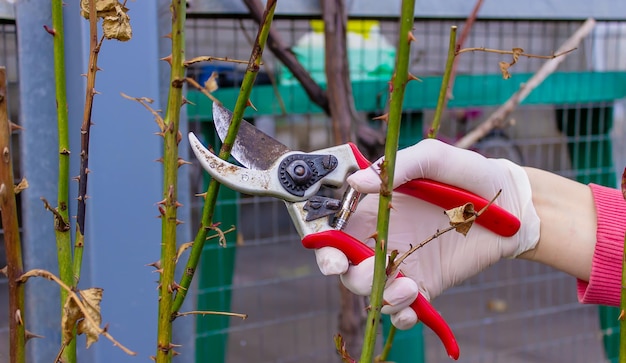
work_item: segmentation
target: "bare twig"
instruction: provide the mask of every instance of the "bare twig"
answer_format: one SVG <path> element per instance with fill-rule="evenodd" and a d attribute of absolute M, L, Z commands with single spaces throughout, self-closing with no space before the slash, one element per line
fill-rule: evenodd
<path fill-rule="evenodd" d="M 216 61 L 233 63 L 242 64 L 246 64 L 249 62 L 245 60 L 239 60 L 226 57 L 201 56 L 197 57 L 195 57 L 184 62 L 183 65 L 186 67 L 193 64 L 203 62 L 211 62 Z"/>
<path fill-rule="evenodd" d="M 98 334 L 103 336 L 112 342 L 114 346 L 118 347 L 127 354 L 133 356 L 138 353 L 132 351 L 120 343 L 109 334 L 106 328 L 100 328 L 98 323 L 92 317 L 88 309 L 71 287 L 66 284 L 54 274 L 46 270 L 38 269 L 34 269 L 28 271 L 20 276 L 16 281 L 23 284 L 31 277 L 41 277 L 53 281 L 59 285 L 63 290 L 67 292 L 69 298 L 73 300 L 84 315 L 84 319 L 88 321 L 91 326 L 98 327 Z"/>
<path fill-rule="evenodd" d="M 507 55 L 512 55 L 517 54 L 517 55 L 529 58 L 548 59 L 552 59 L 557 58 L 572 52 L 578 48 L 572 48 L 560 51 L 550 55 L 541 55 L 525 53 L 518 53 L 512 50 L 510 51 L 507 50 L 493 49 L 482 47 L 474 47 L 472 48 L 467 48 L 461 49 L 456 52 L 457 55 L 468 52 L 474 52 L 478 51 L 483 52 L 500 54 Z"/>
<path fill-rule="evenodd" d="M 392 261 L 393 268 L 388 269 L 388 275 L 393 276 L 398 268 L 406 258 L 419 249 L 423 247 L 428 243 L 442 235 L 450 231 L 457 229 L 459 225 L 466 224 L 464 225 L 471 224 L 488 208 L 492 205 L 501 193 L 500 189 L 493 198 L 479 211 L 461 223 L 456 225 L 452 225 L 442 230 L 438 230 L 432 235 L 417 245 L 412 247 L 407 251 Z"/>
<path fill-rule="evenodd" d="M 246 314 L 236 313 L 230 312 L 210 311 L 190 311 L 186 312 L 177 312 L 174 317 L 180 317 L 190 315 L 214 315 L 231 316 L 240 318 L 243 320 L 247 319 L 248 315 Z"/>
<path fill-rule="evenodd" d="M 555 71 L 560 63 L 564 61 L 568 52 L 575 48 L 593 29 L 595 25 L 595 20 L 591 18 L 586 20 L 580 28 L 569 38 L 565 41 L 557 51 L 554 56 L 547 56 L 549 60 L 545 62 L 539 70 L 526 82 L 521 86 L 519 90 L 515 93 L 486 120 L 473 130 L 456 142 L 455 146 L 462 148 L 468 148 L 478 141 L 505 120 L 508 116 L 530 93 L 534 89 L 538 86 L 551 74 Z"/>

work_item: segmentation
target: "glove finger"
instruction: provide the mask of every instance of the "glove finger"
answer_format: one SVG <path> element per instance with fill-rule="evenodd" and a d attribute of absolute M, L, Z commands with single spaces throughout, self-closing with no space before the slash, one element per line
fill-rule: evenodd
<path fill-rule="evenodd" d="M 390 315 L 390 319 L 392 324 L 398 329 L 403 330 L 407 330 L 413 327 L 418 321 L 417 315 L 413 309 L 407 307 L 401 310 L 397 313 Z"/>
<path fill-rule="evenodd" d="M 399 312 L 405 308 L 409 307 L 413 301 L 417 298 L 419 292 L 417 284 L 411 278 L 405 277 L 398 277 L 389 282 L 383 293 L 384 304 L 382 307 L 381 312 L 385 314 L 394 314 Z"/>
<path fill-rule="evenodd" d="M 374 265 L 374 257 L 369 257 L 357 265 L 350 266 L 345 273 L 339 277 L 346 288 L 355 294 L 363 296 L 368 296 L 371 294 Z"/>
<path fill-rule="evenodd" d="M 332 247 L 323 247 L 315 250 L 316 260 L 319 268 L 323 275 L 339 275 L 343 274 L 347 271 L 349 266 L 349 262 L 347 258 L 344 253 L 337 249 Z"/>

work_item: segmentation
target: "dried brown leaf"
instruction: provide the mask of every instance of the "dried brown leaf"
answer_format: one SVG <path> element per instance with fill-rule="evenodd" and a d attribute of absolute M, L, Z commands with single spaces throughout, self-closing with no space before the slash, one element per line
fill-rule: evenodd
<path fill-rule="evenodd" d="M 102 319 L 101 316 L 101 310 L 100 305 L 103 293 L 103 288 L 90 288 L 79 292 L 80 297 L 81 297 L 86 308 L 87 312 L 92 319 L 93 323 L 88 319 L 81 320 L 78 324 L 77 333 L 86 335 L 86 347 L 89 348 L 91 344 L 97 341 L 101 332 L 100 325 Z"/>
<path fill-rule="evenodd" d="M 213 71 L 210 76 L 204 83 L 203 87 L 210 93 L 214 92 L 215 91 L 219 88 L 218 85 L 217 80 L 219 76 L 217 72 Z"/>
<path fill-rule="evenodd" d="M 131 39 L 132 35 L 132 30 L 130 24 L 130 19 L 127 13 L 128 9 L 117 0 L 96 0 L 96 16 L 103 19 L 102 27 L 104 36 L 108 39 L 116 39 L 120 41 L 127 41 Z M 89 19 L 90 1 L 88 0 L 81 0 L 80 4 L 81 10 L 81 14 L 84 18 Z"/>
<path fill-rule="evenodd" d="M 520 48 L 517 47 L 512 49 L 513 55 L 513 61 L 509 64 L 511 65 L 515 64 L 518 60 L 520 55 L 524 53 L 524 49 Z"/>
<path fill-rule="evenodd" d="M 74 328 L 79 320 L 83 318 L 84 316 L 83 312 L 80 309 L 73 298 L 67 298 L 63 308 L 62 319 L 61 321 L 63 345 L 66 346 L 71 342 L 74 337 Z"/>
<path fill-rule="evenodd" d="M 15 194 L 19 194 L 22 191 L 28 188 L 29 186 L 28 182 L 26 178 L 22 178 L 18 184 L 14 186 L 14 192 Z"/>
<path fill-rule="evenodd" d="M 115 39 L 121 41 L 129 41 L 132 37 L 132 29 L 130 23 L 130 18 L 126 12 L 128 9 L 118 6 L 115 11 L 110 12 L 108 15 L 104 16 L 102 26 L 104 36 L 108 39 Z"/>
<path fill-rule="evenodd" d="M 93 322 L 92 324 L 89 319 L 85 319 L 84 312 L 80 309 L 75 300 L 71 297 L 67 299 L 63 309 L 62 323 L 63 344 L 66 345 L 70 343 L 74 336 L 74 328 L 77 324 L 77 334 L 85 334 L 87 338 L 87 349 L 93 343 L 97 341 L 101 332 L 99 325 L 101 322 L 100 305 L 103 289 L 99 288 L 90 288 L 78 292 L 86 309 L 86 313 L 92 318 Z"/>
<path fill-rule="evenodd" d="M 511 78 L 511 74 L 509 72 L 510 64 L 506 62 L 502 61 L 500 62 L 499 63 L 500 70 L 502 74 L 504 80 Z"/>
<path fill-rule="evenodd" d="M 466 235 L 470 229 L 476 216 L 476 212 L 472 203 L 466 203 L 465 205 L 450 209 L 443 212 L 448 216 L 450 225 L 454 227 L 457 232 Z"/>
<path fill-rule="evenodd" d="M 96 7 L 96 11 L 101 18 L 100 13 L 115 10 L 116 5 L 120 5 L 118 0 L 95 0 Z M 89 19 L 90 0 L 81 0 L 80 2 L 81 14 L 84 18 Z"/>

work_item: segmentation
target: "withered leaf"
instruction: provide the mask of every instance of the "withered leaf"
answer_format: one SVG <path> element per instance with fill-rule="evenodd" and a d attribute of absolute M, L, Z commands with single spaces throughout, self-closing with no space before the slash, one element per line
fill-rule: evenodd
<path fill-rule="evenodd" d="M 68 345 L 72 340 L 74 336 L 74 328 L 76 325 L 78 320 L 83 318 L 83 313 L 72 298 L 67 298 L 63 308 L 62 321 L 61 319 L 62 331 L 63 345 Z"/>
<path fill-rule="evenodd" d="M 218 73 L 216 72 L 212 72 L 210 76 L 204 83 L 204 88 L 210 93 L 214 92 L 215 91 L 219 88 L 217 83 Z"/>
<path fill-rule="evenodd" d="M 22 178 L 18 184 L 14 186 L 14 192 L 15 194 L 19 194 L 22 191 L 28 188 L 29 186 L 28 182 L 26 178 Z"/>
<path fill-rule="evenodd" d="M 501 71 L 503 78 L 503 79 L 507 80 L 507 79 L 511 78 L 511 74 L 509 72 L 510 64 L 506 62 L 502 61 L 500 62 L 499 63 L 500 71 Z"/>
<path fill-rule="evenodd" d="M 96 12 L 98 13 L 98 17 L 102 17 L 100 13 L 114 10 L 117 5 L 119 5 L 118 0 L 96 0 L 95 5 L 96 3 Z M 90 0 L 81 0 L 80 5 L 81 11 L 81 15 L 85 18 L 89 20 Z"/>
<path fill-rule="evenodd" d="M 62 324 L 63 345 L 68 345 L 74 337 L 74 327 L 78 324 L 76 334 L 85 334 L 87 338 L 87 349 L 93 343 L 97 341 L 101 330 L 99 326 L 101 322 L 100 303 L 102 299 L 103 288 L 91 288 L 77 292 L 86 308 L 86 312 L 91 317 L 96 326 L 89 320 L 85 318 L 84 312 L 80 309 L 73 298 L 68 298 L 64 306 L 61 324 Z"/>
<path fill-rule="evenodd" d="M 470 229 L 474 221 L 467 221 L 476 215 L 473 203 L 466 203 L 465 205 L 450 209 L 443 212 L 448 216 L 450 225 L 454 227 L 457 232 L 466 235 Z"/>
<path fill-rule="evenodd" d="M 518 60 L 520 55 L 524 53 L 524 50 L 521 48 L 517 48 L 517 47 L 512 49 L 513 55 L 513 61 L 509 64 L 511 65 L 515 64 Z"/>
<path fill-rule="evenodd" d="M 87 312 L 92 319 L 93 323 L 90 320 L 86 319 L 81 320 L 78 324 L 77 333 L 86 335 L 86 347 L 89 348 L 94 342 L 98 341 L 99 335 L 101 331 L 100 326 L 102 318 L 101 317 L 101 310 L 100 305 L 103 293 L 103 288 L 89 288 L 91 289 L 81 290 L 79 293 L 86 308 Z"/>
<path fill-rule="evenodd" d="M 129 41 L 132 37 L 132 29 L 130 25 L 130 19 L 126 12 L 128 10 L 119 6 L 116 10 L 108 13 L 103 19 L 103 24 L 102 24 L 104 36 L 108 39 L 115 39 L 121 41 Z"/>
<path fill-rule="evenodd" d="M 130 25 L 130 19 L 127 13 L 128 9 L 117 0 L 96 0 L 96 16 L 103 19 L 102 27 L 104 36 L 108 39 L 115 39 L 121 41 L 127 41 L 131 39 L 132 35 L 132 29 Z M 89 0 L 81 0 L 80 4 L 81 10 L 81 14 L 84 18 L 89 19 Z"/>

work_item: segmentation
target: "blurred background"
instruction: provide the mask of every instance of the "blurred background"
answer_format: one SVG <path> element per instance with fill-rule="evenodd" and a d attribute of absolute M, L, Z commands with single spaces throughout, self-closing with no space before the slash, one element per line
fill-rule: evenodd
<path fill-rule="evenodd" d="M 611 1 L 596 2 L 553 0 L 541 4 L 486 0 L 463 46 L 509 50 L 518 46 L 530 54 L 551 55 L 592 15 L 598 24 L 554 72 L 529 95 L 504 123 L 471 147 L 489 157 L 505 157 L 523 165 L 545 169 L 579 181 L 615 187 L 626 162 L 624 98 L 626 94 L 626 8 Z M 190 327 L 195 344 L 195 357 L 181 358 L 197 362 L 339 362 L 331 337 L 338 331 L 339 297 L 338 280 L 320 275 L 311 251 L 303 249 L 282 202 L 275 199 L 242 195 L 222 187 L 215 220 L 224 226 L 237 225 L 237 232 L 228 234 L 228 247 L 206 243 L 194 297 L 197 310 L 225 310 L 249 314 L 248 320 L 211 316 L 197 317 Z M 456 334 L 462 351 L 460 362 L 600 362 L 617 360 L 618 333 L 616 309 L 578 304 L 575 279 L 548 267 L 523 261 L 503 261 L 462 285 L 451 289 L 433 302 Z M 360 118 L 375 130 L 385 128 L 372 118 L 385 112 L 387 85 L 393 71 L 400 1 L 359 1 L 345 1 L 349 16 L 347 46 L 355 105 Z M 410 83 L 406 93 L 400 144 L 403 148 L 421 140 L 430 126 L 445 64 L 450 26 L 457 25 L 461 32 L 474 2 L 452 1 L 416 5 L 410 71 L 423 81 Z M 334 144 L 329 119 L 315 103 L 311 102 L 293 74 L 267 49 L 251 98 L 257 110 L 248 109 L 246 119 L 295 150 L 310 151 Z M 510 56 L 477 51 L 460 55 L 452 97 L 443 116 L 440 138 L 452 144 L 486 119 L 538 71 L 546 59 L 522 58 L 510 69 L 512 77 L 504 81 L 497 62 L 510 60 Z M 205 55 L 248 60 L 258 26 L 242 3 L 223 0 L 196 0 L 190 3 L 186 32 L 188 58 Z M 316 82 L 325 88 L 323 27 L 318 1 L 280 2 L 273 27 Z M 10 2 L 0 2 L 0 65 L 8 67 L 9 109 L 12 121 L 20 124 L 20 53 L 17 48 L 21 27 Z M 393 362 L 445 362 L 449 360 L 436 336 L 420 326 L 397 335 Z M 188 74 L 202 84 L 216 71 L 220 88 L 213 94 L 231 109 L 235 102 L 246 66 L 214 62 L 191 66 Z M 199 92 L 189 89 L 186 96 L 191 102 L 185 109 L 189 130 L 201 135 L 207 145 L 220 146 L 212 126 L 211 101 Z M 203 201 L 192 196 L 207 187 L 207 176 L 196 162 L 188 169 L 189 227 L 195 232 Z M 0 305 L 6 311 L 6 280 L 0 279 Z M 7 335 L 6 321 L 0 318 L 0 336 Z M 160 20 L 165 15 L 163 4 L 155 11 Z M 144 15 L 139 11 L 132 11 L 133 20 Z M 163 67 L 152 77 L 163 78 Z M 15 177 L 21 177 L 20 159 Z M 118 319 L 114 310 L 109 319 Z M 0 266 L 4 263 L 0 246 Z"/>

